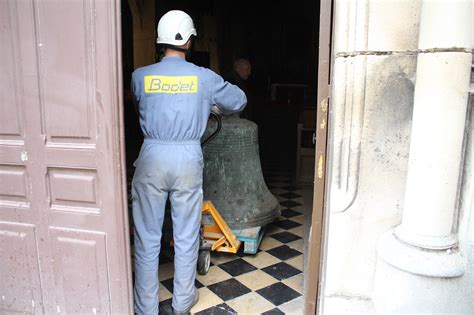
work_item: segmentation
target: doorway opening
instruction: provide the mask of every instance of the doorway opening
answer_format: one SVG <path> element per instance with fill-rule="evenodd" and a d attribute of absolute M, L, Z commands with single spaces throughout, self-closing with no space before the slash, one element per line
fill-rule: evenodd
<path fill-rule="evenodd" d="M 200 302 L 192 309 L 192 313 L 209 314 L 220 312 L 226 314 L 285 313 L 302 314 L 304 306 L 304 286 L 305 264 L 313 204 L 314 142 L 316 111 L 319 23 L 319 1 L 302 0 L 294 1 L 265 0 L 257 5 L 251 1 L 224 2 L 215 0 L 198 1 L 170 0 L 122 0 L 122 46 L 124 89 L 124 110 L 128 191 L 129 195 L 129 220 L 132 225 L 130 188 L 134 170 L 133 163 L 138 155 L 143 138 L 135 110 L 131 102 L 130 81 L 133 69 L 159 61 L 160 57 L 159 48 L 155 46 L 156 24 L 161 16 L 169 10 L 178 9 L 185 11 L 193 18 L 198 33 L 187 61 L 210 69 L 223 76 L 231 70 L 234 60 L 244 57 L 250 61 L 252 69 L 247 83 L 252 94 L 253 112 L 252 120 L 257 124 L 260 161 L 265 182 L 270 191 L 279 201 L 281 214 L 275 221 L 265 226 L 264 235 L 256 254 L 246 254 L 241 250 L 236 254 L 211 253 L 211 266 L 207 275 L 197 277 L 196 284 L 200 292 Z M 168 242 L 171 236 L 165 219 L 159 269 L 160 291 L 160 313 L 165 314 L 170 313 L 173 279 L 173 254 Z M 136 47 L 141 43 L 152 46 L 154 54 L 148 56 Z M 132 262 L 133 266 L 133 246 L 132 242 Z"/>

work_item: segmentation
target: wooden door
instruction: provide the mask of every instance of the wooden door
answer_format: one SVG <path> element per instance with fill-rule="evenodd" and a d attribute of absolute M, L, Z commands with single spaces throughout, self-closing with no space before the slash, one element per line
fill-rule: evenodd
<path fill-rule="evenodd" d="M 323 253 L 325 210 L 327 172 L 328 124 L 328 118 L 330 102 L 331 67 L 333 59 L 331 54 L 332 50 L 332 30 L 334 3 L 334 0 L 320 0 L 320 16 L 318 66 L 318 83 L 317 102 L 316 125 L 315 164 L 313 207 L 311 222 L 311 229 L 308 244 L 307 267 L 308 265 L 307 278 L 305 282 L 305 314 L 320 314 L 319 299 L 320 293 L 320 276 L 323 259 L 322 254 Z"/>
<path fill-rule="evenodd" d="M 0 313 L 79 313 L 83 314 L 112 313 L 132 313 L 131 290 L 131 275 L 126 204 L 124 160 L 123 155 L 120 36 L 120 1 L 104 0 L 1 0 L 0 6 Z"/>

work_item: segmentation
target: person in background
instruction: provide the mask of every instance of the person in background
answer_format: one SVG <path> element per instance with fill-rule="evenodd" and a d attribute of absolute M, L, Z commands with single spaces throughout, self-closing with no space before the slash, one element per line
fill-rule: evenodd
<path fill-rule="evenodd" d="M 200 140 L 205 130 L 209 115 L 215 104 L 224 113 L 240 112 L 245 106 L 247 101 L 244 93 L 240 88 L 225 81 L 219 75 L 208 69 L 200 67 L 186 61 L 186 55 L 191 45 L 192 37 L 197 35 L 192 18 L 181 10 L 172 10 L 163 15 L 158 24 L 157 31 L 157 43 L 164 47 L 164 57 L 157 63 L 137 69 L 132 73 L 132 85 L 133 99 L 138 111 L 139 120 L 144 139 L 138 159 L 134 163 L 136 167 L 132 183 L 132 199 L 134 228 L 135 274 L 134 296 L 135 310 L 137 314 L 158 314 L 159 288 L 158 274 L 159 258 L 165 207 L 169 197 L 173 229 L 174 255 L 174 275 L 172 304 L 173 314 L 188 314 L 198 300 L 198 292 L 195 286 L 203 194 L 202 188 L 203 176 L 203 158 Z"/>
<path fill-rule="evenodd" d="M 237 86 L 245 92 L 247 99 L 247 105 L 243 111 L 238 115 L 242 118 L 250 120 L 255 122 L 255 117 L 253 99 L 253 92 L 250 86 L 248 79 L 251 74 L 251 70 L 252 66 L 249 60 L 244 58 L 239 58 L 234 61 L 232 70 L 224 76 L 225 80 Z"/>

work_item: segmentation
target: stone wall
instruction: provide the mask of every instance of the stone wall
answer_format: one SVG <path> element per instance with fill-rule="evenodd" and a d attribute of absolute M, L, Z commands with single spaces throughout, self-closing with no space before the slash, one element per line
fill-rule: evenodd
<path fill-rule="evenodd" d="M 325 259 L 323 271 L 323 289 L 319 307 L 323 309 L 325 314 L 361 311 L 366 312 L 375 312 L 373 300 L 379 297 L 376 286 L 376 272 L 380 265 L 377 248 L 378 243 L 383 234 L 401 223 L 409 158 L 417 58 L 421 1 L 359 1 L 336 1 L 336 11 L 334 33 L 334 68 L 333 72 L 329 151 L 330 164 L 326 230 Z M 466 123 L 465 150 L 459 196 L 456 228 L 458 232 L 460 250 L 468 267 L 464 275 L 456 280 L 437 280 L 440 288 L 456 288 L 447 298 L 465 305 L 452 310 L 461 311 L 474 307 L 474 299 L 464 300 L 469 295 L 474 296 L 473 287 L 474 279 L 472 267 L 474 260 L 472 200 L 473 191 L 472 180 L 472 110 Z M 419 293 L 414 282 L 412 295 Z M 395 283 L 398 279 L 384 279 Z M 405 311 L 410 310 L 410 305 L 405 306 Z M 440 139 L 440 145 L 447 139 Z"/>

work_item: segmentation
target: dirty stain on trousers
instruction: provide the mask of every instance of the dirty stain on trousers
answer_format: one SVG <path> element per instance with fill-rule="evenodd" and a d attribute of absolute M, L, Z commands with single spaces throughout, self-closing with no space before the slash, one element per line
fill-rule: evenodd
<path fill-rule="evenodd" d="M 145 139 L 138 158 L 135 164 L 136 168 L 132 184 L 133 219 L 135 230 L 135 283 L 134 288 L 135 310 L 137 314 L 158 314 L 158 295 L 159 287 L 158 270 L 160 247 L 166 200 L 170 199 L 173 228 L 174 250 L 174 275 L 172 307 L 176 310 L 184 310 L 192 303 L 196 290 L 194 283 L 199 246 L 199 233 L 201 220 L 203 159 L 200 140 L 205 130 L 211 107 L 214 103 L 227 112 L 239 112 L 246 106 L 246 95 L 237 87 L 225 81 L 211 70 L 196 66 L 179 57 L 165 57 L 161 62 L 135 70 L 132 76 L 132 89 L 134 94 L 142 131 Z"/>

